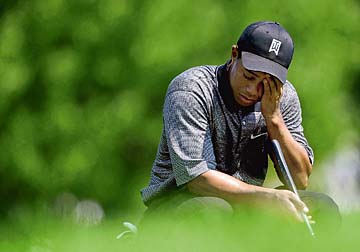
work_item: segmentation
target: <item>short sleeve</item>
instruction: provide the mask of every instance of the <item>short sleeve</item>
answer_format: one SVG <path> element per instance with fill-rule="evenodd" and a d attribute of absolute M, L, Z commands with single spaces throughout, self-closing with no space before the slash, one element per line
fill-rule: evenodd
<path fill-rule="evenodd" d="M 281 109 L 282 115 L 285 123 L 287 127 L 294 139 L 304 147 L 309 157 L 311 164 L 315 163 L 314 162 L 314 156 L 313 151 L 308 142 L 304 134 L 304 131 L 302 125 L 302 114 L 300 102 L 297 94 L 293 86 L 290 84 L 289 90 L 283 98 Z"/>
<path fill-rule="evenodd" d="M 211 133 L 207 116 L 206 105 L 201 97 L 195 93 L 188 91 L 173 91 L 168 93 L 165 99 L 164 110 L 164 127 L 172 166 L 177 186 L 179 186 L 188 182 L 210 169 L 216 169 L 216 161 L 214 153 L 213 146 L 211 139 Z"/>

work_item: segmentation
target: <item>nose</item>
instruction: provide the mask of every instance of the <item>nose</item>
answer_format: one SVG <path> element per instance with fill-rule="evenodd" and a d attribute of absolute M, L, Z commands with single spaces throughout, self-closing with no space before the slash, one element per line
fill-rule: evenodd
<path fill-rule="evenodd" d="M 258 83 L 249 83 L 246 88 L 246 91 L 250 97 L 248 98 L 257 99 L 262 95 L 262 82 Z"/>

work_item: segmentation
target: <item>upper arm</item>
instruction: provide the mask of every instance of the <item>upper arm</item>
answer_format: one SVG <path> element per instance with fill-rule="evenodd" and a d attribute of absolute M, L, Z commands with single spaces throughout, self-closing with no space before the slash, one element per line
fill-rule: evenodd
<path fill-rule="evenodd" d="M 173 170 L 176 182 L 178 186 L 186 183 L 210 169 L 216 169 L 216 163 L 211 138 L 211 134 L 209 126 L 208 113 L 203 99 L 198 94 L 188 91 L 179 90 L 169 92 L 166 97 L 164 107 L 164 125 L 167 142 L 168 147 Z"/>
<path fill-rule="evenodd" d="M 309 157 L 310 163 L 313 164 L 314 160 L 314 156 L 313 151 L 308 142 L 304 134 L 302 123 L 302 112 L 300 102 L 296 91 L 292 85 L 289 82 L 281 102 L 281 112 L 285 123 L 288 129 L 292 136 L 300 145 L 304 147 Z"/>

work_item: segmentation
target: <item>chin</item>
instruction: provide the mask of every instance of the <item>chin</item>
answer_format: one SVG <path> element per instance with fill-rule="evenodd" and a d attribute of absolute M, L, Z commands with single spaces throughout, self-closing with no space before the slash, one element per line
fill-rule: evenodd
<path fill-rule="evenodd" d="M 257 102 L 249 103 L 242 103 L 238 102 L 239 105 L 243 107 L 248 107 L 252 106 Z"/>

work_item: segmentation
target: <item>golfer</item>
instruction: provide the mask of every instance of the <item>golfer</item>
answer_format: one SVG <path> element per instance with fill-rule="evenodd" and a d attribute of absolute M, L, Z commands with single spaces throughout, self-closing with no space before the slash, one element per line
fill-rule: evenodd
<path fill-rule="evenodd" d="M 147 213 L 164 211 L 177 213 L 182 209 L 196 209 L 200 211 L 204 208 L 218 208 L 231 213 L 236 205 L 271 206 L 301 221 L 301 212 L 308 213 L 310 208 L 312 216 L 324 206 L 338 215 L 337 205 L 327 195 L 305 191 L 314 160 L 313 151 L 304 135 L 300 102 L 295 88 L 287 79 L 288 70 L 293 56 L 294 46 L 292 39 L 288 32 L 277 22 L 256 22 L 246 27 L 235 45 L 231 46 L 231 58 L 222 66 L 201 66 L 192 68 L 175 77 L 171 82 L 168 88 L 163 109 L 163 129 L 156 157 L 152 169 L 149 185 L 141 191 L 143 202 L 148 206 Z M 278 139 L 295 184 L 300 191 L 301 199 L 289 190 L 262 187 L 268 167 L 268 156 L 272 157 L 269 141 L 273 139 Z M 282 175 L 278 173 L 279 179 L 283 181 Z"/>

